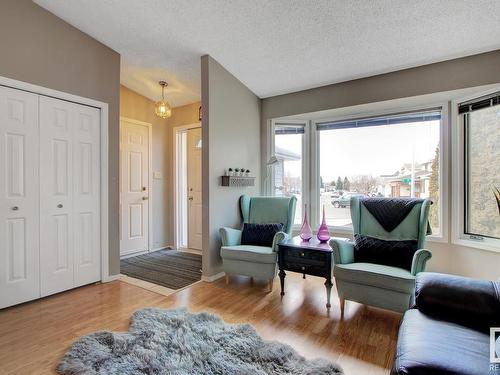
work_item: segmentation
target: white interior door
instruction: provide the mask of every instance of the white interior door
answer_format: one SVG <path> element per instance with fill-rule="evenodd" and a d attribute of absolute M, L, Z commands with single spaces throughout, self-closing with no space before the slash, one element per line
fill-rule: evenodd
<path fill-rule="evenodd" d="M 74 124 L 74 117 L 72 111 L 72 103 L 46 97 L 40 97 L 40 212 L 41 216 L 40 227 L 40 252 L 41 292 L 43 296 L 69 289 L 73 287 L 73 262 L 74 250 L 72 245 L 74 241 L 73 234 L 73 188 L 73 151 L 72 132 Z"/>
<path fill-rule="evenodd" d="M 75 104 L 73 109 L 75 117 L 75 126 L 73 130 L 73 205 L 74 227 L 74 287 L 96 282 L 101 279 L 100 220 L 100 110 L 96 108 Z"/>
<path fill-rule="evenodd" d="M 38 145 L 38 96 L 33 94 L 0 86 L 0 232 L 0 308 L 34 299 L 40 297 L 39 280 L 39 204 Z"/>
<path fill-rule="evenodd" d="M 121 118 L 120 125 L 120 228 L 120 250 L 122 256 L 136 252 L 145 251 L 149 250 L 149 197 L 150 193 L 149 178 L 149 127 Z"/>
<path fill-rule="evenodd" d="M 40 103 L 40 273 L 41 296 L 45 296 L 95 281 L 100 280 L 100 227 L 99 192 L 100 182 L 99 135 L 100 131 L 99 110 L 65 101 L 41 96 Z"/>
<path fill-rule="evenodd" d="M 201 128 L 188 129 L 187 150 L 187 158 L 188 212 L 188 248 L 202 250 L 202 159 Z"/>

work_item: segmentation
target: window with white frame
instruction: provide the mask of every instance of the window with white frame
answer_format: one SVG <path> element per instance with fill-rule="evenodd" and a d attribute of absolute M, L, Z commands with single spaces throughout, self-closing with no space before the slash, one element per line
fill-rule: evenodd
<path fill-rule="evenodd" d="M 458 110 L 463 128 L 463 160 L 464 164 L 463 173 L 464 192 L 463 197 L 463 232 L 473 239 L 480 240 L 484 238 L 493 239 L 500 239 L 500 92 L 460 104 Z"/>
<path fill-rule="evenodd" d="M 433 202 L 430 215 L 430 222 L 434 234 L 441 234 L 440 206 L 440 160 L 441 108 L 429 110 L 365 118 L 316 122 L 319 150 L 319 167 L 320 207 L 324 207 L 327 224 L 333 227 L 351 228 L 352 224 L 349 207 L 351 196 L 374 197 L 405 197 L 430 198 Z"/>
<path fill-rule="evenodd" d="M 305 133 L 305 124 L 281 123 L 274 123 L 273 130 L 273 145 L 274 147 L 273 154 L 279 161 L 272 166 L 273 170 L 273 182 L 272 193 L 276 196 L 284 196 L 289 197 L 294 195 L 297 199 L 297 204 L 294 224 L 300 224 L 302 215 L 302 208 L 304 201 L 304 184 L 303 171 Z"/>

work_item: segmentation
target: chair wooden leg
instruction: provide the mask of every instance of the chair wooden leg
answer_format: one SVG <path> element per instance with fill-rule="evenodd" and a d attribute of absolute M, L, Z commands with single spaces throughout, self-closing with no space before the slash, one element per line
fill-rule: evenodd
<path fill-rule="evenodd" d="M 345 304 L 345 300 L 344 298 L 340 298 L 340 304 L 341 316 L 342 320 L 344 316 Z"/>
<path fill-rule="evenodd" d="M 225 276 L 225 281 L 226 285 L 229 284 L 229 274 L 226 273 Z"/>
<path fill-rule="evenodd" d="M 268 292 L 272 292 L 273 288 L 273 284 L 274 280 L 273 279 L 269 281 L 268 284 Z"/>
<path fill-rule="evenodd" d="M 250 285 L 253 286 L 254 284 L 254 279 L 252 276 L 250 279 Z"/>

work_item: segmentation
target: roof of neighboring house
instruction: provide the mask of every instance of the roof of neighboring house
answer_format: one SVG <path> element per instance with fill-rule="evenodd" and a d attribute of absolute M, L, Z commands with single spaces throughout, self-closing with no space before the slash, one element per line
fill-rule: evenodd
<path fill-rule="evenodd" d="M 300 160 L 301 158 L 300 154 L 295 153 L 289 150 L 276 146 L 275 149 L 275 156 L 280 159 L 285 160 Z"/>

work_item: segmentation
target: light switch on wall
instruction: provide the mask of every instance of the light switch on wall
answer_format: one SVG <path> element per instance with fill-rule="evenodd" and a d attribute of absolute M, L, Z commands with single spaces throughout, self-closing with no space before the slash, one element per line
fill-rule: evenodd
<path fill-rule="evenodd" d="M 157 171 L 155 172 L 153 172 L 153 178 L 156 179 L 162 179 L 162 173 Z"/>

